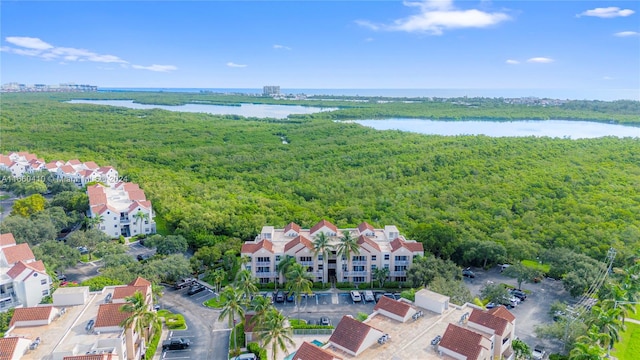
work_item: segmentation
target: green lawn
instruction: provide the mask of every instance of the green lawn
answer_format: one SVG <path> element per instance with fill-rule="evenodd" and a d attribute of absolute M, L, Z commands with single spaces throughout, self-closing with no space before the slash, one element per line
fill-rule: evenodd
<path fill-rule="evenodd" d="M 626 331 L 621 334 L 622 342 L 616 344 L 613 353 L 619 360 L 633 360 L 638 358 L 638 354 L 640 354 L 640 325 L 630 322 L 626 322 Z"/>
<path fill-rule="evenodd" d="M 629 318 L 635 319 L 636 320 L 640 320 L 640 305 L 637 305 L 636 308 L 636 313 L 634 314 L 629 314 Z"/>
<path fill-rule="evenodd" d="M 171 313 L 170 311 L 162 309 L 158 311 L 158 317 L 165 317 L 165 323 L 168 328 L 172 330 L 185 330 L 187 327 L 183 315 Z"/>
<path fill-rule="evenodd" d="M 536 269 L 540 271 L 544 274 L 548 274 L 550 270 L 550 265 L 546 264 L 541 264 L 535 261 L 531 260 L 522 260 L 522 264 L 526 267 L 532 268 Z"/>
<path fill-rule="evenodd" d="M 214 297 L 216 298 L 212 298 L 204 302 L 204 305 L 211 308 L 222 308 L 222 305 L 219 297 Z"/>

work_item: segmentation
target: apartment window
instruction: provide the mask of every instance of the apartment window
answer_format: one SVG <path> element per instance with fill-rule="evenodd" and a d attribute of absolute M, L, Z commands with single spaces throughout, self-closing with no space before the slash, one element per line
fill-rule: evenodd
<path fill-rule="evenodd" d="M 371 269 L 372 271 L 377 269 L 377 265 L 376 264 L 372 264 L 371 267 Z"/>
<path fill-rule="evenodd" d="M 395 256 L 395 261 L 407 261 L 407 256 Z"/>
<path fill-rule="evenodd" d="M 113 220 L 117 220 L 117 217 L 114 217 Z"/>
<path fill-rule="evenodd" d="M 117 228 L 117 223 L 115 226 L 114 224 L 114 228 Z"/>
<path fill-rule="evenodd" d="M 363 266 L 353 266 L 353 271 L 357 271 L 360 272 L 365 271 L 365 267 Z"/>
<path fill-rule="evenodd" d="M 46 285 L 47 283 L 47 279 L 42 279 L 41 281 L 41 285 Z"/>
<path fill-rule="evenodd" d="M 408 268 L 404 265 L 400 266 L 396 266 L 394 267 L 394 271 L 406 271 L 406 268 Z"/>
<path fill-rule="evenodd" d="M 388 261 L 390 257 L 390 255 L 388 254 L 384 254 L 384 260 Z"/>
<path fill-rule="evenodd" d="M 313 261 L 312 258 L 313 257 L 300 257 L 300 261 L 303 262 L 311 262 Z"/>
<path fill-rule="evenodd" d="M 261 278 L 259 280 L 261 285 L 262 284 L 266 284 L 270 282 L 270 279 L 268 278 Z"/>
<path fill-rule="evenodd" d="M 384 268 L 387 269 L 389 269 L 389 264 L 384 264 Z"/>
<path fill-rule="evenodd" d="M 270 267 L 257 267 L 256 273 L 263 273 L 270 272 Z"/>
<path fill-rule="evenodd" d="M 246 269 L 246 271 L 247 269 L 250 273 L 252 270 L 251 266 L 247 266 Z"/>
<path fill-rule="evenodd" d="M 280 255 L 276 255 L 276 260 L 275 258 L 276 262 L 279 262 L 281 260 L 281 256 Z"/>
<path fill-rule="evenodd" d="M 377 256 L 376 255 L 372 255 L 371 258 L 372 261 L 376 261 L 377 260 Z"/>
<path fill-rule="evenodd" d="M 366 256 L 354 256 L 352 257 L 353 261 L 361 261 L 366 262 Z"/>
<path fill-rule="evenodd" d="M 313 270 L 314 270 L 312 266 L 310 266 L 307 268 L 307 272 L 313 272 Z"/>
<path fill-rule="evenodd" d="M 323 261 L 323 255 L 321 254 L 318 255 L 318 260 L 321 261 Z"/>
<path fill-rule="evenodd" d="M 365 282 L 365 277 L 354 277 L 353 280 L 354 283 L 361 283 Z"/>
<path fill-rule="evenodd" d="M 268 257 L 257 257 L 257 262 L 270 262 L 270 258 Z"/>
<path fill-rule="evenodd" d="M 47 289 L 45 290 L 43 290 L 42 293 L 43 296 L 48 296 L 49 294 L 49 290 Z"/>
<path fill-rule="evenodd" d="M 318 270 L 323 270 L 323 264 L 318 264 Z"/>

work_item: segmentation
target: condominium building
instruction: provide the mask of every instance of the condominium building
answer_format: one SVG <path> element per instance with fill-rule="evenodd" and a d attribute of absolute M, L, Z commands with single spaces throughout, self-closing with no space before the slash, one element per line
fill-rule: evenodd
<path fill-rule="evenodd" d="M 23 306 L 34 306 L 40 303 L 49 293 L 52 282 L 50 277 L 46 271 L 42 260 L 36 261 L 33 253 L 28 244 L 24 243 L 20 244 L 16 244 L 15 239 L 12 233 L 0 234 L 0 311 L 5 311 L 12 308 Z"/>
<path fill-rule="evenodd" d="M 126 237 L 138 235 L 155 233 L 155 226 L 154 215 L 151 202 L 147 200 L 144 191 L 140 189 L 138 185 L 134 183 L 119 182 L 111 187 L 107 187 L 100 184 L 92 185 L 87 187 L 87 193 L 89 198 L 90 208 L 90 217 L 99 219 L 98 228 L 107 235 L 113 237 L 117 237 L 121 235 Z"/>
<path fill-rule="evenodd" d="M 396 226 L 390 225 L 377 229 L 365 222 L 354 228 L 339 229 L 330 222 L 323 220 L 309 229 L 304 229 L 295 223 L 290 223 L 284 228 L 277 229 L 272 226 L 264 226 L 255 240 L 243 244 L 241 254 L 251 259 L 245 266 L 262 283 L 283 282 L 284 278 L 277 270 L 277 264 L 288 256 L 295 258 L 298 263 L 302 264 L 317 282 L 328 282 L 332 281 L 360 283 L 366 283 L 374 280 L 374 269 L 388 268 L 390 281 L 406 281 L 406 271 L 416 256 L 422 256 L 424 252 L 422 243 L 405 239 L 399 232 Z M 338 247 L 345 235 L 356 239 L 358 251 L 351 253 L 349 259 L 343 254 L 339 254 Z M 320 251 L 316 251 L 314 241 L 323 236 L 327 238 L 331 247 L 327 253 L 328 257 Z"/>

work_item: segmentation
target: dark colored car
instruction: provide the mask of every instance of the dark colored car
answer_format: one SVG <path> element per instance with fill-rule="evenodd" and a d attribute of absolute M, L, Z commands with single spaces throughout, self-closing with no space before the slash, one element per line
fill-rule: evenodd
<path fill-rule="evenodd" d="M 284 292 L 282 291 L 278 291 L 275 297 L 275 301 L 279 303 L 283 303 L 285 300 Z"/>
<path fill-rule="evenodd" d="M 396 300 L 396 299 L 393 293 L 384 293 L 383 295 L 384 297 L 388 297 L 388 298 Z"/>
<path fill-rule="evenodd" d="M 177 338 L 173 339 L 167 340 L 162 343 L 162 346 L 163 350 L 179 350 L 188 348 L 190 346 L 190 342 L 188 339 Z"/>
<path fill-rule="evenodd" d="M 522 301 L 526 300 L 527 296 L 525 292 L 521 290 L 515 289 L 514 289 L 510 291 L 511 295 L 521 300 Z"/>
<path fill-rule="evenodd" d="M 67 280 L 67 276 L 63 274 L 59 274 L 58 276 L 57 274 L 57 280 L 61 281 L 65 281 Z"/>
<path fill-rule="evenodd" d="M 90 319 L 85 327 L 86 332 L 87 331 L 91 331 L 93 329 L 95 322 L 95 320 L 91 319 L 91 321 Z"/>
<path fill-rule="evenodd" d="M 291 292 L 287 294 L 287 296 L 286 301 L 289 302 L 293 302 L 295 299 L 295 293 Z"/>
<path fill-rule="evenodd" d="M 320 321 L 319 322 L 320 325 L 324 325 L 326 326 L 331 325 L 331 322 L 329 318 L 327 317 L 321 317 Z"/>
<path fill-rule="evenodd" d="M 432 345 L 436 346 L 435 345 L 439 344 L 439 341 L 440 343 L 442 337 L 440 336 L 442 335 L 437 335 L 436 337 L 431 340 L 431 345 Z"/>
<path fill-rule="evenodd" d="M 206 289 L 203 285 L 197 284 L 191 286 L 187 294 L 189 295 L 193 295 L 203 291 Z"/>
<path fill-rule="evenodd" d="M 471 278 L 475 278 L 475 274 L 470 268 L 466 268 L 462 270 L 462 275 L 465 277 Z"/>

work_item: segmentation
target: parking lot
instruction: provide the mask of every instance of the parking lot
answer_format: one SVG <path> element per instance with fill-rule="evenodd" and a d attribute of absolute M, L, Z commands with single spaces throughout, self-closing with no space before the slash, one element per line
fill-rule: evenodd
<path fill-rule="evenodd" d="M 181 296 L 187 301 L 199 306 L 203 306 L 202 304 L 206 301 L 217 296 L 217 294 L 207 287 L 202 291 L 192 295 L 189 294 L 190 285 L 185 287 L 177 290 L 173 288 L 168 288 L 170 287 L 165 288 L 165 292 L 171 292 Z"/>
<path fill-rule="evenodd" d="M 552 322 L 551 316 L 549 315 L 550 307 L 555 301 L 561 301 L 570 303 L 574 302 L 573 298 L 565 291 L 561 281 L 557 281 L 549 278 L 545 278 L 539 283 L 522 283 L 522 289 L 528 292 L 527 299 L 519 304 L 514 308 L 509 310 L 516 316 L 516 335 L 525 342 L 532 348 L 539 344 L 543 345 L 546 349 L 548 353 L 556 353 L 562 351 L 562 344 L 559 340 L 541 339 L 535 336 L 535 327 L 543 324 Z M 495 267 L 487 270 L 472 268 L 476 278 L 464 278 L 464 282 L 474 296 L 479 296 L 481 290 L 488 282 L 501 283 L 517 286 L 516 280 L 501 274 L 499 267 Z"/>

